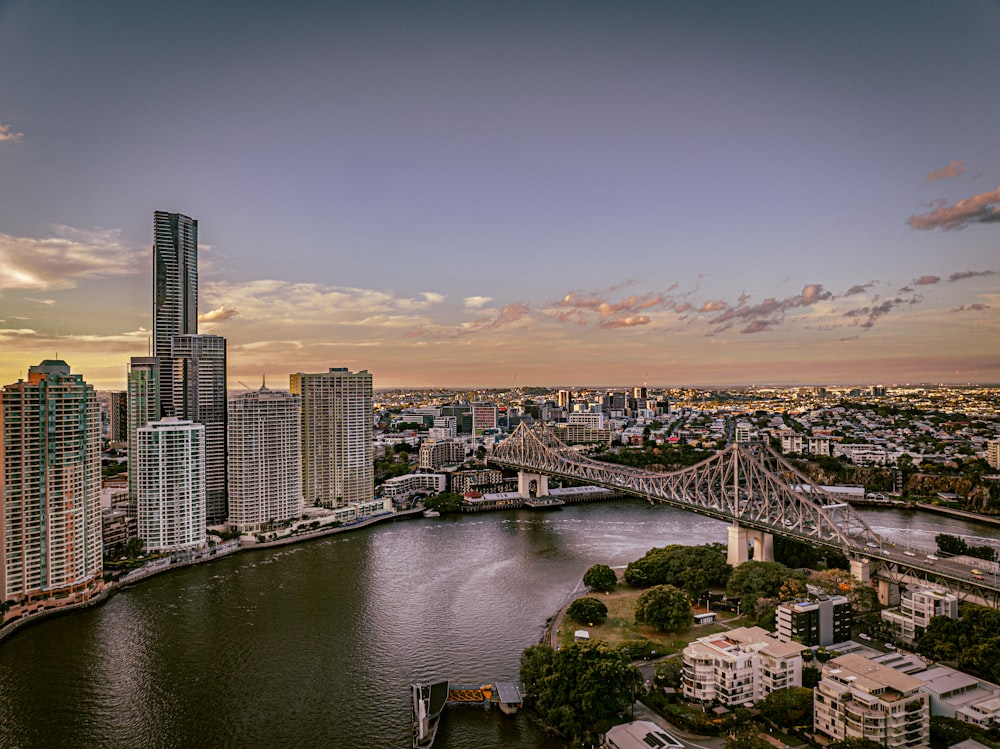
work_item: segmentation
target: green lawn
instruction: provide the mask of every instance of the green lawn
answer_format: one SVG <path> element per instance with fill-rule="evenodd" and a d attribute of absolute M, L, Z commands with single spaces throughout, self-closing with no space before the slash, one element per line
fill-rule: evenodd
<path fill-rule="evenodd" d="M 675 632 L 660 632 L 648 625 L 635 623 L 633 615 L 634 605 L 643 591 L 620 583 L 614 591 L 608 594 L 596 592 L 584 592 L 579 597 L 594 597 L 604 602 L 608 609 L 608 617 L 602 625 L 582 623 L 563 617 L 556 641 L 560 646 L 572 643 L 574 631 L 578 629 L 587 629 L 592 640 L 601 640 L 615 645 L 627 640 L 645 639 L 650 641 L 659 654 L 666 655 L 681 651 L 688 642 L 697 638 L 747 624 L 744 619 L 729 612 L 719 612 L 720 624 L 697 625 Z"/>

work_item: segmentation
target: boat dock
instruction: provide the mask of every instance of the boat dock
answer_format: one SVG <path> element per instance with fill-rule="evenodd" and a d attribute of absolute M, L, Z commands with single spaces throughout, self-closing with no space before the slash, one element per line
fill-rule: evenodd
<path fill-rule="evenodd" d="M 451 684 L 447 680 L 432 683 L 411 685 L 413 720 L 413 749 L 429 749 L 433 744 L 443 709 L 446 704 L 459 705 L 477 705 L 489 708 L 495 705 L 506 714 L 514 714 L 522 705 L 521 685 L 515 682 L 499 681 L 491 684 L 473 685 Z"/>

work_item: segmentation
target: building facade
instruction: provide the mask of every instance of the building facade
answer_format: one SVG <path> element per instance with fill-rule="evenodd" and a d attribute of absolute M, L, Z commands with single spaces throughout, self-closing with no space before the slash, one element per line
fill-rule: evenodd
<path fill-rule="evenodd" d="M 129 486 L 130 514 L 135 518 L 137 485 L 134 479 L 134 469 L 137 459 L 136 444 L 138 429 L 161 418 L 160 387 L 160 365 L 158 357 L 132 357 L 128 368 L 127 379 L 128 414 L 129 418 L 128 433 Z"/>
<path fill-rule="evenodd" d="M 137 487 L 137 530 L 148 551 L 164 552 L 203 547 L 206 542 L 205 428 L 201 425 L 174 417 L 167 417 L 137 430 L 137 460 L 134 470 Z"/>
<path fill-rule="evenodd" d="M 109 395 L 109 412 L 110 420 L 109 441 L 118 443 L 127 442 L 128 436 L 128 403 L 127 392 L 123 391 L 112 391 Z"/>
<path fill-rule="evenodd" d="M 173 414 L 179 418 L 192 421 L 205 426 L 206 520 L 209 525 L 225 522 L 228 515 L 227 486 L 227 354 L 225 338 L 213 335 L 190 334 L 171 337 L 171 349 Z"/>
<path fill-rule="evenodd" d="M 777 636 L 780 641 L 787 642 L 794 641 L 809 646 L 825 646 L 851 640 L 852 613 L 850 600 L 844 596 L 833 596 L 821 595 L 809 600 L 799 600 L 780 603 L 776 611 Z"/>
<path fill-rule="evenodd" d="M 162 413 L 158 415 L 173 415 L 174 401 L 172 394 L 172 336 L 198 333 L 198 221 L 181 214 L 155 211 L 153 225 L 154 286 L 153 303 L 153 355 L 159 358 L 161 382 L 160 387 Z"/>
<path fill-rule="evenodd" d="M 498 427 L 498 411 L 496 405 L 490 402 L 475 402 L 471 404 L 472 422 L 472 433 L 476 436 L 480 436 L 490 431 L 495 431 Z"/>
<path fill-rule="evenodd" d="M 901 747 L 919 747 L 929 743 L 930 716 L 930 698 L 922 688 L 924 684 L 922 680 L 855 654 L 847 654 L 833 659 L 823 665 L 821 679 L 814 693 L 814 724 L 816 732 L 836 741 L 857 738 L 868 739 L 890 749 Z"/>
<path fill-rule="evenodd" d="M 0 474 L 0 587 L 3 601 L 23 602 L 59 596 L 72 600 L 86 596 L 101 582 L 102 564 L 101 507 L 100 410 L 94 390 L 62 360 L 46 360 L 29 369 L 28 379 L 3 387 L 0 443 L 3 465 Z"/>
<path fill-rule="evenodd" d="M 228 477 L 229 525 L 231 530 L 246 532 L 269 530 L 287 521 L 297 519 L 302 515 L 300 399 L 291 393 L 263 388 L 243 394 L 230 401 L 228 412 Z"/>
<path fill-rule="evenodd" d="M 958 619 L 958 595 L 950 591 L 924 587 L 906 590 L 902 595 L 898 610 L 885 610 L 881 612 L 881 618 L 889 624 L 895 637 L 906 643 L 912 643 L 925 632 L 933 617 L 942 616 L 953 619 Z"/>
<path fill-rule="evenodd" d="M 988 441 L 986 455 L 986 459 L 991 468 L 995 470 L 1000 470 L 1000 439 L 996 439 Z"/>
<path fill-rule="evenodd" d="M 374 475 L 372 375 L 366 370 L 353 373 L 344 368 L 331 368 L 328 372 L 315 374 L 297 373 L 290 375 L 290 391 L 301 398 L 302 490 L 306 506 L 339 507 L 352 502 L 370 502 L 374 495 Z"/>
<path fill-rule="evenodd" d="M 727 632 L 700 638 L 691 643 L 683 650 L 682 693 L 686 699 L 707 703 L 716 701 L 726 706 L 737 706 L 756 702 L 776 690 L 801 685 L 802 658 L 801 653 L 806 647 L 796 643 L 779 641 L 760 627 L 742 627 Z"/>
<path fill-rule="evenodd" d="M 464 460 L 466 455 L 466 450 L 464 442 L 450 441 L 426 441 L 420 446 L 419 455 L 419 469 L 427 471 L 436 471 L 444 466 L 461 464 Z"/>

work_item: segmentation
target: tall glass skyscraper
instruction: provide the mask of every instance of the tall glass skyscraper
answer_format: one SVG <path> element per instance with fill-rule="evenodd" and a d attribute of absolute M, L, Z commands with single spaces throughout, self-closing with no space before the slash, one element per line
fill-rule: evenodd
<path fill-rule="evenodd" d="M 133 519 L 136 515 L 137 490 L 136 471 L 138 454 L 136 444 L 138 430 L 151 422 L 160 420 L 161 415 L 160 380 L 160 360 L 156 357 L 131 357 L 127 377 L 128 408 L 129 502 L 129 513 Z"/>
<path fill-rule="evenodd" d="M 28 379 L 4 387 L 2 394 L 0 497 L 0 596 L 4 601 L 24 602 L 29 599 L 56 596 L 71 601 L 87 598 L 101 584 L 102 558 L 100 431 L 100 411 L 94 390 L 62 360 L 46 360 L 30 368 Z"/>
<path fill-rule="evenodd" d="M 154 243 L 153 354 L 160 359 L 160 390 L 162 415 L 174 415 L 172 391 L 171 336 L 182 334 L 196 334 L 198 330 L 198 270 L 197 259 L 198 237 L 198 221 L 181 214 L 156 211 L 154 215 Z"/>
<path fill-rule="evenodd" d="M 173 371 L 172 394 L 174 415 L 182 419 L 187 419 L 204 426 L 206 501 L 206 517 L 209 524 L 225 523 L 228 514 L 227 497 L 227 437 L 226 340 L 219 336 L 205 334 L 172 336 L 171 356 Z"/>

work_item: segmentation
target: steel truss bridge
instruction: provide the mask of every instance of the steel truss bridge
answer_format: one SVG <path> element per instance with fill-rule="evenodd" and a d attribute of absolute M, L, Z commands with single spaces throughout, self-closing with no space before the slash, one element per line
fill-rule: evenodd
<path fill-rule="evenodd" d="M 949 588 L 970 599 L 997 606 L 1000 595 L 996 580 L 973 576 L 965 566 L 930 560 L 895 547 L 876 534 L 849 504 L 840 501 L 807 478 L 765 443 L 737 442 L 698 464 L 666 474 L 593 460 L 565 444 L 545 424 L 531 428 L 522 422 L 487 458 L 490 463 L 520 472 L 522 485 L 531 484 L 540 495 L 547 492 L 547 476 L 598 485 L 732 523 L 735 528 L 750 529 L 758 542 L 773 534 L 840 551 L 855 562 L 878 568 L 880 579 L 893 583 L 919 582 Z M 747 539 L 730 531 L 730 556 L 733 560 L 733 539 Z"/>

